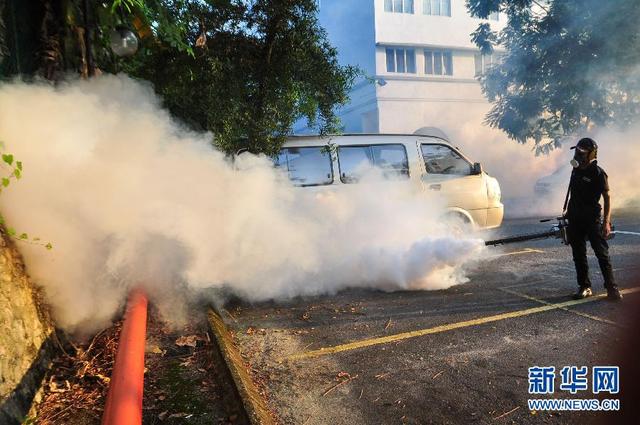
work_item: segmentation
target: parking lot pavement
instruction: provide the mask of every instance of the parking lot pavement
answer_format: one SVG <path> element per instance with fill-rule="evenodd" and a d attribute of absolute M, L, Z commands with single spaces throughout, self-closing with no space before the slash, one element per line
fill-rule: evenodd
<path fill-rule="evenodd" d="M 526 402 L 528 398 L 528 368 L 532 366 L 587 366 L 617 364 L 619 340 L 632 328 L 628 313 L 638 306 L 640 300 L 639 279 L 640 237 L 617 236 L 611 250 L 616 276 L 626 295 L 622 303 L 613 303 L 600 297 L 576 302 L 569 297 L 576 289 L 571 252 L 556 239 L 515 245 L 489 251 L 487 258 L 472 267 L 469 283 L 438 291 L 405 291 L 389 293 L 370 290 L 350 290 L 331 296 L 298 299 L 289 302 L 229 307 L 225 319 L 235 333 L 239 347 L 268 394 L 269 401 L 284 423 L 314 424 L 423 423 L 587 423 L 610 418 L 613 413 L 573 412 L 554 413 L 529 411 Z M 545 230 L 549 227 L 532 220 L 507 221 L 501 229 L 481 235 L 485 237 Z M 640 219 L 637 213 L 625 213 L 615 218 L 619 230 L 640 231 Z M 590 258 L 594 288 L 599 294 L 604 291 L 595 258 Z M 574 398 L 568 393 L 555 393 L 557 398 Z M 590 393 L 576 397 L 595 397 Z"/>

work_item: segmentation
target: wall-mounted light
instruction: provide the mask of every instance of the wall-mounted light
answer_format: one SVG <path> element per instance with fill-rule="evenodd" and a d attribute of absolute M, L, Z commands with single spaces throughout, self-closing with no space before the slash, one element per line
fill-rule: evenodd
<path fill-rule="evenodd" d="M 386 80 L 382 78 L 378 78 L 377 80 L 376 78 L 376 82 L 379 86 L 384 87 L 387 83 L 387 81 Z"/>
<path fill-rule="evenodd" d="M 132 56 L 137 52 L 139 43 L 136 35 L 128 28 L 124 26 L 118 26 L 110 33 L 110 46 L 112 50 L 117 56 L 122 57 Z"/>

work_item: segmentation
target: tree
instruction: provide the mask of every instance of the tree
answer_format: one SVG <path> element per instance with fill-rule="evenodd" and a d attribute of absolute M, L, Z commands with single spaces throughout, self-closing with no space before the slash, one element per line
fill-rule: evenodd
<path fill-rule="evenodd" d="M 303 116 L 323 132 L 337 131 L 338 121 L 333 108 L 348 101 L 347 94 L 357 71 L 351 67 L 341 67 L 337 61 L 337 52 L 328 42 L 324 30 L 318 25 L 316 0 L 259 0 L 252 1 L 210 2 L 216 6 L 198 1 L 186 2 L 181 6 L 176 2 L 171 6 L 174 15 L 182 15 L 181 20 L 192 22 L 185 35 L 189 45 L 195 46 L 192 52 L 156 44 L 148 46 L 146 54 L 139 55 L 137 60 L 123 64 L 130 74 L 152 81 L 172 112 L 186 121 L 214 133 L 218 146 L 230 153 L 242 148 L 255 152 L 276 153 L 297 119 Z"/>
<path fill-rule="evenodd" d="M 507 15 L 509 24 L 499 33 L 492 32 L 487 24 L 481 24 L 472 38 L 484 53 L 491 53 L 495 47 L 505 50 L 500 63 L 489 70 L 481 79 L 483 91 L 493 105 L 486 118 L 487 123 L 506 132 L 509 137 L 521 143 L 534 142 L 538 153 L 560 146 L 563 137 L 595 127 L 614 125 L 627 126 L 640 115 L 640 3 L 636 0 L 467 0 L 467 6 L 472 15 L 485 19 L 490 13 L 498 11 Z"/>
<path fill-rule="evenodd" d="M 113 0 L 106 2 L 79 0 L 43 0 L 41 14 L 41 40 L 39 73 L 54 80 L 72 69 L 90 77 L 97 70 L 107 72 L 125 71 L 129 74 L 152 82 L 156 90 L 172 113 L 195 129 L 211 131 L 217 146 L 230 154 L 242 149 L 273 154 L 278 151 L 296 120 L 305 117 L 321 132 L 339 131 L 339 122 L 334 112 L 335 107 L 348 101 L 347 94 L 358 72 L 356 68 L 339 66 L 336 51 L 329 43 L 326 34 L 317 21 L 317 1 L 313 0 Z M 124 26 L 136 31 L 142 48 L 132 58 L 117 58 L 109 47 L 110 34 L 115 28 Z"/>

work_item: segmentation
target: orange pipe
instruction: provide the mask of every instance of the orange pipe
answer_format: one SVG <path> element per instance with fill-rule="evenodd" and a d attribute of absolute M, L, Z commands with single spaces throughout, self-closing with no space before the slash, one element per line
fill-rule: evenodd
<path fill-rule="evenodd" d="M 147 311 L 147 298 L 143 291 L 136 289 L 130 293 L 125 318 L 121 332 L 117 354 L 111 377 L 109 390 L 102 420 L 102 425 L 138 425 L 142 423 L 142 403 L 143 397 L 144 363 Z"/>

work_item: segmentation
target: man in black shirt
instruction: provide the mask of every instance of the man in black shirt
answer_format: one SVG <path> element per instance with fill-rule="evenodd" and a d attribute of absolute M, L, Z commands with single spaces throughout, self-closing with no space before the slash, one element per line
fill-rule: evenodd
<path fill-rule="evenodd" d="M 574 168 L 571 176 L 569 200 L 565 214 L 568 219 L 569 225 L 567 230 L 569 242 L 572 248 L 579 289 L 575 296 L 576 300 L 592 296 L 591 283 L 589 277 L 586 250 L 586 239 L 590 242 L 598 261 L 604 280 L 604 285 L 607 290 L 608 298 L 618 300 L 622 298 L 615 282 L 609 256 L 607 239 L 611 237 L 611 208 L 609 190 L 608 177 L 604 170 L 597 165 L 597 144 L 591 138 L 583 138 L 572 149 L 576 150 L 574 158 L 571 162 Z M 601 196 L 604 200 L 604 216 L 602 219 L 602 208 L 599 202 Z"/>

